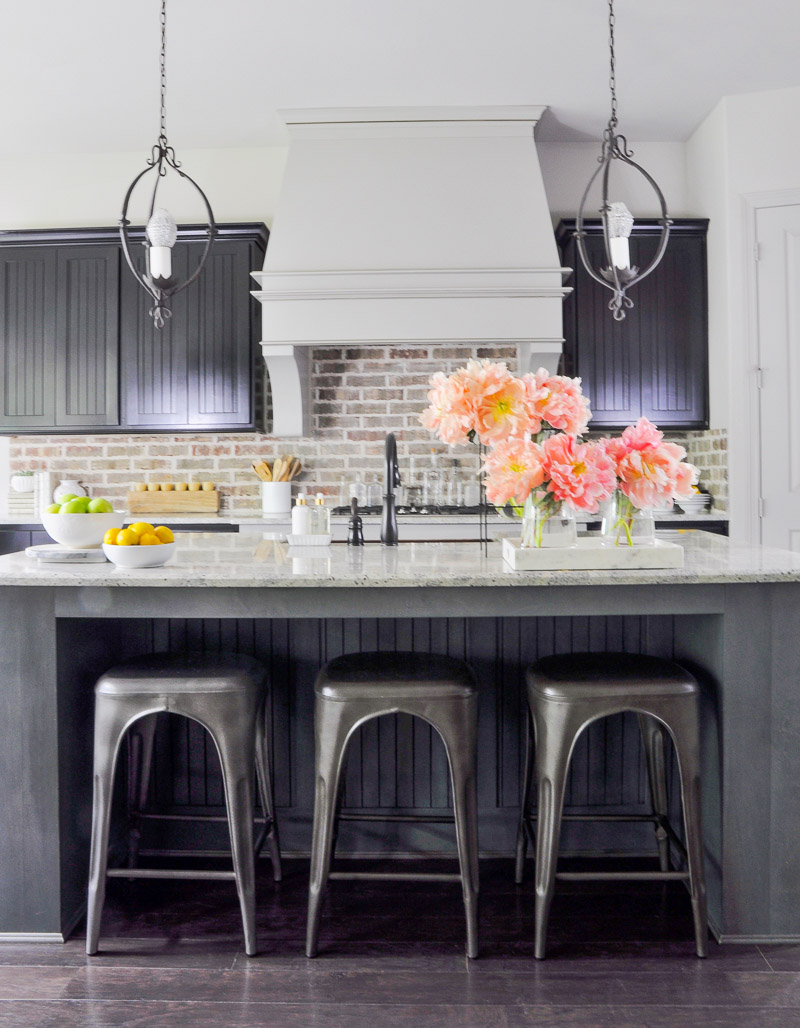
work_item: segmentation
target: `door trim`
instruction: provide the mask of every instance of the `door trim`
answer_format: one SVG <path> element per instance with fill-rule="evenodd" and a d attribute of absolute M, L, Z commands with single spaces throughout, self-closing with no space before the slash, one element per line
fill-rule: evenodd
<path fill-rule="evenodd" d="M 757 218 L 759 210 L 785 206 L 800 206 L 800 189 L 753 192 L 742 194 L 743 281 L 743 333 L 731 333 L 729 377 L 731 404 L 730 410 L 744 412 L 738 433 L 734 428 L 735 419 L 729 415 L 728 442 L 729 477 L 733 465 L 742 468 L 743 494 L 735 497 L 731 491 L 731 516 L 735 515 L 740 527 L 736 534 L 751 543 L 760 544 L 762 536 L 759 506 L 762 484 L 760 397 L 757 372 L 761 365 L 758 293 L 758 272 L 755 251 L 757 240 Z M 753 373 L 746 375 L 736 374 L 739 368 L 748 368 Z"/>

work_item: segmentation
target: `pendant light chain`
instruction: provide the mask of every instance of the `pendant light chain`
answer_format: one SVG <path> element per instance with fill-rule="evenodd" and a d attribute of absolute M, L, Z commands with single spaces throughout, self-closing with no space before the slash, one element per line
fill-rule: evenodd
<path fill-rule="evenodd" d="M 159 141 L 166 144 L 167 140 L 166 129 L 166 0 L 162 0 L 161 5 L 161 40 L 160 63 L 160 132 Z"/>
<path fill-rule="evenodd" d="M 611 95 L 611 115 L 609 125 L 612 129 L 616 128 L 618 122 L 617 113 L 616 80 L 615 37 L 615 25 L 614 0 L 608 0 L 609 14 L 609 37 L 610 69 L 609 84 Z"/>

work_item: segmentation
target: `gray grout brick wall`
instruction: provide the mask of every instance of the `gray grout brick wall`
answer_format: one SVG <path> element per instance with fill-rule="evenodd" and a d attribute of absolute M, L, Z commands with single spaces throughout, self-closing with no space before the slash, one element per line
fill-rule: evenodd
<path fill-rule="evenodd" d="M 160 435 L 19 436 L 11 438 L 11 470 L 49 470 L 61 478 L 77 478 L 95 495 L 104 495 L 119 504 L 135 482 L 214 480 L 219 486 L 223 511 L 260 511 L 260 485 L 250 466 L 253 461 L 291 452 L 304 463 L 298 488 L 320 490 L 338 503 L 343 478 L 381 476 L 385 432 L 396 432 L 401 473 L 407 481 L 412 459 L 418 474 L 433 450 L 442 456 L 445 467 L 455 457 L 466 474 L 478 472 L 477 447 L 448 449 L 419 424 L 418 417 L 425 405 L 429 377 L 436 371 L 452 372 L 472 356 L 503 360 L 515 371 L 515 347 L 489 349 L 466 346 L 375 346 L 357 348 L 330 346 L 312 351 L 312 436 L 300 439 L 257 433 L 200 433 Z M 722 431 L 670 435 L 688 448 L 691 460 L 702 468 L 701 485 L 715 496 L 715 506 L 725 510 L 727 499 L 726 437 Z"/>

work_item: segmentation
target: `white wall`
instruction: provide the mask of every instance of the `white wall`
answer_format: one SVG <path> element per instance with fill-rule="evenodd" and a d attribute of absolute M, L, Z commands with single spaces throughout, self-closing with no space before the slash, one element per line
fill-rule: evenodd
<path fill-rule="evenodd" d="M 800 114 L 800 87 L 725 97 L 693 134 L 687 145 L 687 162 L 692 197 L 700 214 L 711 217 L 709 255 L 710 303 L 709 317 L 712 352 L 712 416 L 716 425 L 728 428 L 731 533 L 736 537 L 755 540 L 757 526 L 753 511 L 758 469 L 752 441 L 758 428 L 755 410 L 755 344 L 751 320 L 753 255 L 748 245 L 746 197 L 769 192 L 800 189 L 800 138 L 796 130 Z"/>
<path fill-rule="evenodd" d="M 145 167 L 146 152 L 123 153 L 26 155 L 0 160 L 0 229 L 113 226 L 118 222 L 125 193 L 134 177 Z M 217 222 L 262 221 L 271 224 L 286 158 L 285 146 L 245 149 L 179 151 L 178 156 L 187 173 L 206 191 Z M 191 187 L 174 177 L 177 184 L 163 195 L 179 222 L 204 221 L 204 210 Z M 146 217 L 144 204 L 152 187 L 149 181 L 155 173 L 151 173 L 137 192 L 140 203 L 130 219 L 139 223 Z"/>
<path fill-rule="evenodd" d="M 536 142 L 550 210 L 554 224 L 562 217 L 575 217 L 586 184 L 597 167 L 600 145 L 599 141 L 593 142 L 557 143 L 551 142 Z M 686 163 L 686 148 L 683 142 L 630 143 L 634 159 L 656 179 L 665 196 L 670 214 L 677 217 L 688 217 L 697 213 L 692 208 L 687 186 Z M 619 185 L 618 199 L 625 201 L 632 212 L 649 217 L 660 213 L 657 198 L 651 187 L 641 175 L 617 162 L 620 166 L 618 177 L 612 180 L 612 186 Z M 600 206 L 600 187 L 597 181 L 587 203 L 587 212 L 596 217 Z"/>

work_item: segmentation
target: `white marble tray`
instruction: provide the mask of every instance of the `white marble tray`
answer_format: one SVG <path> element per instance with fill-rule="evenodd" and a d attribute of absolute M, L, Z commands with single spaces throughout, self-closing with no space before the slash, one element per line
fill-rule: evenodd
<path fill-rule="evenodd" d="M 553 548 L 522 548 L 518 539 L 504 538 L 502 542 L 504 561 L 513 569 L 519 571 L 592 570 L 678 568 L 683 567 L 684 551 L 680 544 L 658 540 L 651 546 L 604 545 L 600 538 L 579 538 L 576 547 Z"/>

